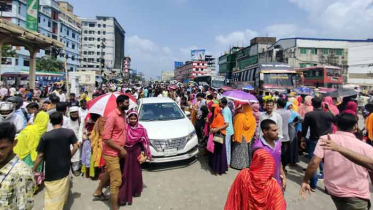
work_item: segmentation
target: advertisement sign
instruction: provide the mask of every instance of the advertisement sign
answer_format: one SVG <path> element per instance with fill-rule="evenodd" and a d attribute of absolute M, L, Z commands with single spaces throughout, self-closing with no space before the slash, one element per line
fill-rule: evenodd
<path fill-rule="evenodd" d="M 198 49 L 200 50 L 191 50 L 191 59 L 194 60 L 205 60 L 205 51 L 207 50 L 203 49 Z"/>
<path fill-rule="evenodd" d="M 184 63 L 179 61 L 175 61 L 174 63 L 174 67 L 175 69 L 179 67 L 184 65 Z"/>
<path fill-rule="evenodd" d="M 38 29 L 38 22 L 39 4 L 39 0 L 28 0 L 27 2 L 26 19 L 26 28 L 33 31 L 37 31 Z"/>

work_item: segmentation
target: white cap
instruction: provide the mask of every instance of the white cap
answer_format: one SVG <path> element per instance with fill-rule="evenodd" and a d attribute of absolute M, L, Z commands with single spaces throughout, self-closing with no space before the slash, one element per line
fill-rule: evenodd
<path fill-rule="evenodd" d="M 79 111 L 79 107 L 75 106 L 71 107 L 70 107 L 69 111 L 72 112 L 78 112 Z"/>

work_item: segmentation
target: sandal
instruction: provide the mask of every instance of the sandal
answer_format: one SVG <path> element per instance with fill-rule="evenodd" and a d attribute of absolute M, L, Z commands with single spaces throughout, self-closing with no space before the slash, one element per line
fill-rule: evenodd
<path fill-rule="evenodd" d="M 104 201 L 109 199 L 104 195 L 104 193 L 99 194 L 101 195 L 93 195 L 94 199 L 93 197 L 93 201 Z"/>

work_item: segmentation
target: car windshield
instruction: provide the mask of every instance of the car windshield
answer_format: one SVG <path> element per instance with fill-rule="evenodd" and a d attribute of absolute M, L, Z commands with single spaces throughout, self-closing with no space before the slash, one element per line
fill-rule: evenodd
<path fill-rule="evenodd" d="M 154 104 L 143 104 L 140 111 L 140 115 L 139 120 L 142 121 L 160 121 L 173 120 L 182 119 L 185 117 L 183 113 L 179 107 L 174 103 L 156 103 Z"/>
<path fill-rule="evenodd" d="M 264 84 L 269 84 L 279 86 L 293 86 L 293 76 L 297 75 L 295 74 L 277 73 L 268 73 L 264 74 Z"/>

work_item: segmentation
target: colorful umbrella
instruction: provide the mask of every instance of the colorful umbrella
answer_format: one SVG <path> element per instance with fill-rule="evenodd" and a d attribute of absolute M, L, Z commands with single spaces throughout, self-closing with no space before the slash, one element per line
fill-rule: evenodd
<path fill-rule="evenodd" d="M 228 91 L 223 94 L 223 96 L 227 97 L 227 98 L 241 102 L 247 103 L 258 102 L 258 99 L 253 95 L 240 90 L 231 90 L 233 91 Z"/>
<path fill-rule="evenodd" d="M 220 88 L 223 89 L 225 91 L 231 91 L 232 89 L 232 88 L 227 86 L 224 86 Z"/>
<path fill-rule="evenodd" d="M 135 98 L 131 95 L 117 92 L 113 93 L 108 93 L 98 97 L 88 102 L 87 106 L 89 111 L 89 113 L 99 114 L 101 116 L 106 116 L 113 110 L 117 107 L 116 100 L 119 95 L 127 95 L 130 99 L 130 104 L 129 109 L 133 109 L 133 108 L 137 107 L 137 102 Z"/>
<path fill-rule="evenodd" d="M 309 87 L 299 87 L 294 90 L 297 94 L 302 95 L 313 95 L 313 89 Z"/>

